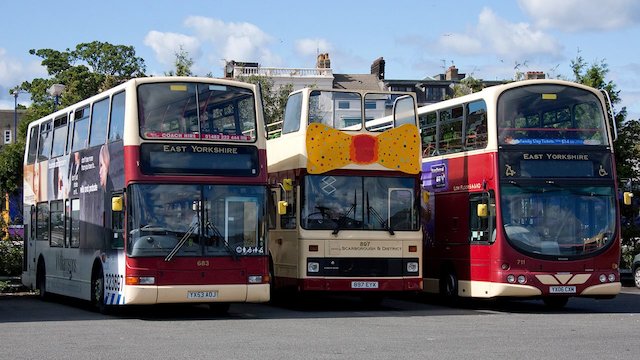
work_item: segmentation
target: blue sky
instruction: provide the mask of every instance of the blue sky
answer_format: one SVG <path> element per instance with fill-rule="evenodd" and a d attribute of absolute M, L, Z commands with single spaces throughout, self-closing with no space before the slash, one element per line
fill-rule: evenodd
<path fill-rule="evenodd" d="M 443 72 L 443 68 L 454 64 L 462 73 L 489 80 L 514 78 L 517 63 L 519 71 L 543 71 L 551 75 L 572 78 L 570 63 L 579 53 L 588 64 L 606 62 L 610 70 L 608 78 L 616 83 L 631 118 L 640 118 L 640 0 L 484 0 L 443 1 L 439 0 L 351 1 L 272 1 L 138 0 L 98 2 L 65 0 L 50 2 L 22 0 L 3 2 L 0 38 L 0 109 L 13 109 L 13 99 L 8 93 L 10 88 L 26 80 L 47 76 L 38 58 L 28 54 L 29 49 L 51 48 L 62 51 L 83 42 L 100 41 L 134 46 L 138 55 L 145 60 L 148 74 L 161 74 L 172 69 L 175 52 L 182 46 L 195 61 L 193 68 L 195 74 L 221 76 L 224 60 L 256 61 L 265 66 L 314 68 L 317 51 L 330 53 L 332 69 L 337 73 L 369 73 L 372 61 L 381 56 L 386 60 L 386 78 L 391 79 L 419 79 Z M 18 102 L 28 104 L 28 95 L 21 95 Z"/>

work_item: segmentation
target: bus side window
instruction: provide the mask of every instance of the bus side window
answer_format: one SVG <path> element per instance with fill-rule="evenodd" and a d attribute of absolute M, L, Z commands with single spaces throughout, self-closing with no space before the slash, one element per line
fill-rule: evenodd
<path fill-rule="evenodd" d="M 478 101 L 467 104 L 466 131 L 465 148 L 469 150 L 478 149 L 482 149 L 486 147 L 488 138 L 487 129 L 487 113 L 485 101 L 483 100 Z"/>
<path fill-rule="evenodd" d="M 40 140 L 39 143 L 40 145 L 38 149 L 38 161 L 48 160 L 51 154 L 52 138 L 52 124 L 51 120 L 41 124 Z"/>
<path fill-rule="evenodd" d="M 51 201 L 50 208 L 49 217 L 50 239 L 49 243 L 51 247 L 64 247 L 64 235 L 65 231 L 64 226 L 64 215 L 63 200 L 57 200 Z"/>
<path fill-rule="evenodd" d="M 48 202 L 44 202 L 37 204 L 36 219 L 36 240 L 43 241 L 49 241 L 49 206 Z"/>
<path fill-rule="evenodd" d="M 36 158 L 37 154 L 37 150 L 39 134 L 39 126 L 35 125 L 37 126 L 35 126 L 31 128 L 28 140 L 29 141 L 28 146 L 27 160 L 27 164 L 31 164 L 35 163 Z"/>
<path fill-rule="evenodd" d="M 469 195 L 469 233 L 469 239 L 471 243 L 478 242 L 491 242 L 495 241 L 495 204 L 493 192 L 483 192 L 481 193 L 473 193 Z M 481 211 L 481 209 L 486 209 L 486 212 Z"/>
<path fill-rule="evenodd" d="M 462 136 L 463 120 L 463 106 L 458 106 L 456 107 L 440 111 L 440 121 L 439 125 L 440 129 L 438 143 L 438 148 L 441 154 L 452 153 L 458 152 L 463 150 Z"/>
<path fill-rule="evenodd" d="M 74 131 L 72 143 L 72 147 L 71 151 L 75 152 L 86 148 L 88 144 L 89 116 L 89 105 L 84 107 L 76 110 L 74 116 Z"/>
<path fill-rule="evenodd" d="M 431 156 L 435 154 L 436 150 L 436 129 L 437 115 L 435 112 L 419 115 L 419 123 L 421 131 L 422 143 L 422 148 L 423 158 Z"/>
<path fill-rule="evenodd" d="M 112 97 L 111 111 L 110 115 L 109 128 L 109 142 L 111 142 L 123 139 L 124 128 L 125 106 L 125 92 L 120 92 Z"/>
<path fill-rule="evenodd" d="M 51 158 L 54 158 L 59 156 L 64 155 L 67 138 L 67 116 L 66 114 L 60 117 L 59 117 L 54 120 L 53 139 L 52 141 L 53 143 L 52 147 Z"/>
<path fill-rule="evenodd" d="M 106 139 L 107 134 L 107 127 L 109 108 L 109 97 L 101 100 L 94 103 L 93 108 L 91 114 L 91 121 L 89 141 L 89 147 L 91 147 L 104 144 Z"/>
<path fill-rule="evenodd" d="M 297 132 L 300 128 L 301 117 L 302 107 L 302 93 L 297 93 L 290 96 L 288 100 L 286 105 L 283 123 L 282 128 L 282 134 Z"/>

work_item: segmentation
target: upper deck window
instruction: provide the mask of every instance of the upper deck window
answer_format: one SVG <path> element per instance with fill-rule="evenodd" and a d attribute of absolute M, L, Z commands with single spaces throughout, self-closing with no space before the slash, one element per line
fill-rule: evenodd
<path fill-rule="evenodd" d="M 606 145 L 608 141 L 605 125 L 604 111 L 598 98 L 592 93 L 582 89 L 559 85 L 531 85 L 510 90 L 502 94 L 499 99 L 497 112 L 499 132 L 499 143 L 505 145 Z"/>
<path fill-rule="evenodd" d="M 255 99 L 252 90 L 237 87 L 213 84 L 195 83 L 155 83 L 140 85 L 138 89 L 139 119 L 140 133 L 143 138 L 182 139 L 201 139 L 231 141 L 256 141 L 256 118 Z"/>
<path fill-rule="evenodd" d="M 314 123 L 320 123 L 339 130 L 349 127 L 349 130 L 360 130 L 362 127 L 362 120 L 354 126 L 354 119 L 362 119 L 362 106 L 354 106 L 344 107 L 340 104 L 348 104 L 352 102 L 358 104 L 362 104 L 361 95 L 357 93 L 328 91 L 315 90 L 311 92 L 309 100 L 309 109 L 308 120 L 309 124 Z"/>
<path fill-rule="evenodd" d="M 38 161 L 43 161 L 49 159 L 51 153 L 52 139 L 52 121 L 47 121 L 41 125 L 40 141 L 39 142 L 40 145 L 38 149 Z"/>

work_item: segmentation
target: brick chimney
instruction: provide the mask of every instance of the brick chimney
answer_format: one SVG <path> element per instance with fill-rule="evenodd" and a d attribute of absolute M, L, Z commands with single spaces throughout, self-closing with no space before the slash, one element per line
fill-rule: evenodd
<path fill-rule="evenodd" d="M 459 78 L 458 69 L 453 65 L 447 69 L 445 76 L 445 80 L 459 80 Z"/>
<path fill-rule="evenodd" d="M 330 68 L 331 66 L 329 55 L 328 53 L 318 54 L 316 68 Z"/>
<path fill-rule="evenodd" d="M 385 60 L 382 58 L 384 57 L 380 57 L 375 60 L 374 61 L 371 66 L 371 74 L 376 75 L 379 80 L 384 80 L 385 76 Z"/>

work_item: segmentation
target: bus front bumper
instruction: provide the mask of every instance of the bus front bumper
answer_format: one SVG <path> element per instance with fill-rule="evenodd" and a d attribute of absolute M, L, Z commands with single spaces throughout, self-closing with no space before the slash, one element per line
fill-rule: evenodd
<path fill-rule="evenodd" d="M 125 299 L 124 303 L 129 305 L 144 304 L 183 303 L 235 302 L 249 302 L 256 303 L 269 301 L 270 297 L 269 284 L 234 284 L 230 285 L 193 285 L 157 286 L 127 286 L 125 289 Z"/>

